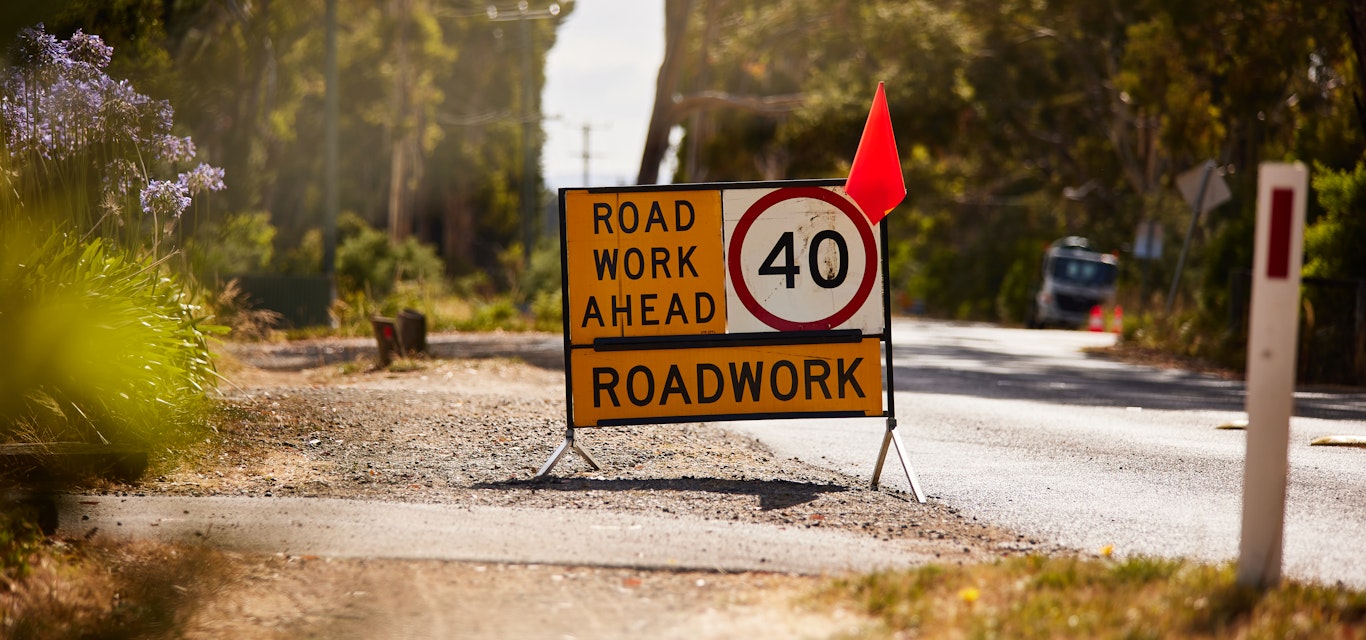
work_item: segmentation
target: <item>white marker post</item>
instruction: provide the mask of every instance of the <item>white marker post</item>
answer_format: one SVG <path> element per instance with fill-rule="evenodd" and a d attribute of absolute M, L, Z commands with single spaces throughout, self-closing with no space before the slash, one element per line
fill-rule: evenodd
<path fill-rule="evenodd" d="M 1254 262 L 1247 359 L 1246 406 L 1248 417 L 1241 541 L 1237 580 L 1240 585 L 1257 588 L 1274 587 L 1280 580 L 1288 461 L 1288 430 L 1293 407 L 1307 178 L 1307 170 L 1303 164 L 1264 163 L 1259 167 Z"/>

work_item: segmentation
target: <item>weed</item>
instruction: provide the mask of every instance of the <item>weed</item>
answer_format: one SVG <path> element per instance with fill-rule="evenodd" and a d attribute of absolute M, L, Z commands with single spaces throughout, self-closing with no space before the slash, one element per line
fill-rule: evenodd
<path fill-rule="evenodd" d="M 520 330 L 526 327 L 521 313 L 510 299 L 497 299 L 476 306 L 472 315 L 467 321 L 457 324 L 460 329 L 466 331 L 488 331 L 502 328 Z"/>
<path fill-rule="evenodd" d="M 388 371 L 398 373 L 418 371 L 429 368 L 428 361 L 421 358 L 399 358 L 392 361 L 386 369 Z"/>
<path fill-rule="evenodd" d="M 1289 581 L 1276 589 L 1263 592 L 1237 586 L 1233 565 L 1207 565 L 1188 561 L 1138 557 L 1121 560 L 1031 556 L 985 564 L 949 568 L 933 566 L 908 571 L 879 573 L 834 582 L 819 596 L 824 602 L 861 609 L 879 621 L 881 627 L 867 631 L 866 637 L 972 638 L 1193 638 L 1218 637 L 1279 638 L 1360 637 L 1366 630 L 1366 593 L 1339 586 L 1308 585 Z"/>
<path fill-rule="evenodd" d="M 215 313 L 217 320 L 230 329 L 231 336 L 235 339 L 250 341 L 258 341 L 268 339 L 273 333 L 275 328 L 283 317 L 280 313 L 271 310 L 253 308 L 248 294 L 241 289 L 237 278 L 227 282 L 217 296 L 215 302 Z"/>
<path fill-rule="evenodd" d="M 234 576 L 233 564 L 225 554 L 203 547 L 146 542 L 114 542 L 98 539 L 91 541 L 67 542 L 57 541 L 31 549 L 29 571 L 21 578 L 11 581 L 9 592 L 0 602 L 0 635 L 12 638 L 169 638 L 181 636 L 193 614 Z"/>
<path fill-rule="evenodd" d="M 339 364 L 337 370 L 340 375 L 347 376 L 364 372 L 370 369 L 370 363 L 364 360 L 353 360 Z"/>
<path fill-rule="evenodd" d="M 7 504 L 5 510 L 0 512 L 0 581 L 12 586 L 12 581 L 26 577 L 30 569 L 29 561 L 32 555 L 40 546 L 42 538 L 38 527 L 20 511 Z"/>
<path fill-rule="evenodd" d="M 152 257 L 136 258 L 97 239 L 85 243 L 70 235 L 56 235 L 41 239 L 25 233 L 0 234 L 0 253 L 12 259 L 0 267 L 0 299 L 6 300 L 7 313 L 0 315 L 0 328 L 5 335 L 19 336 L 0 367 L 0 439 L 15 440 L 23 433 L 38 441 L 74 441 L 149 444 L 171 436 L 169 425 L 195 420 L 204 403 L 204 392 L 215 384 L 217 375 L 207 347 L 207 335 L 223 330 L 211 324 L 172 275 L 163 272 Z"/>

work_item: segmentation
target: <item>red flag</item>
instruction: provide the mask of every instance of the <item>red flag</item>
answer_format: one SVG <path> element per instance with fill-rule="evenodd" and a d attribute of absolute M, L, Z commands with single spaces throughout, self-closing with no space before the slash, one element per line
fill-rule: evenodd
<path fill-rule="evenodd" d="M 863 211 L 874 226 L 904 199 L 906 190 L 885 97 L 883 83 L 879 82 L 871 109 L 847 179 L 845 188 L 848 195 Z"/>

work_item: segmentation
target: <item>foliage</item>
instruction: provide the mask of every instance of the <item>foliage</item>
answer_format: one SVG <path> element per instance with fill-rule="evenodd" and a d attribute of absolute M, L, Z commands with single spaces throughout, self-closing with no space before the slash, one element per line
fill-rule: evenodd
<path fill-rule="evenodd" d="M 336 281 L 338 299 L 333 303 L 332 316 L 338 320 L 340 333 L 350 336 L 366 336 L 371 333 L 370 318 L 380 315 L 393 318 L 405 308 L 416 308 L 429 317 L 428 327 L 436 330 L 441 323 L 434 311 L 439 306 L 438 301 L 445 296 L 445 281 L 441 260 L 432 248 L 411 237 L 398 244 L 354 214 L 346 213 L 337 224 L 342 241 L 337 249 Z"/>
<path fill-rule="evenodd" d="M 1128 250 L 1137 223 L 1155 219 L 1165 231 L 1167 255 L 1155 265 L 1122 258 L 1122 291 L 1140 283 L 1145 306 L 1173 269 L 1190 213 L 1173 187 L 1173 175 L 1213 158 L 1234 192 L 1232 201 L 1201 218 L 1177 295 L 1212 318 L 1228 312 L 1228 277 L 1249 263 L 1255 168 L 1264 159 L 1317 161 L 1315 174 L 1352 171 L 1366 143 L 1352 97 L 1361 90 L 1343 4 L 1296 0 L 1025 2 L 894 0 L 696 0 L 668 3 L 670 22 L 686 16 L 685 35 L 671 40 L 680 62 L 677 85 L 660 90 L 677 113 L 653 126 L 682 128 L 674 181 L 716 181 L 845 176 L 875 82 L 885 80 L 910 196 L 890 220 L 897 290 L 940 316 L 1016 319 L 1038 246 L 1063 235 L 1085 235 L 1100 251 Z M 413 234 L 439 250 L 448 274 L 484 277 L 479 296 L 511 295 L 517 306 L 549 306 L 535 266 L 506 267 L 517 245 L 520 193 L 526 183 L 544 201 L 537 175 L 522 175 L 521 150 L 540 148 L 540 126 L 522 127 L 521 113 L 534 110 L 556 21 L 536 20 L 524 25 L 489 21 L 483 5 L 447 5 L 431 0 L 339 4 L 342 205 L 399 242 Z M 101 32 L 128 54 L 110 65 L 185 109 L 184 126 L 234 178 L 234 188 L 221 196 L 227 211 L 269 211 L 277 233 L 274 269 L 315 271 L 322 254 L 322 123 L 323 1 L 245 3 L 69 0 L 47 14 L 60 33 Z M 1311 235 L 1311 258 L 1326 266 L 1351 252 L 1349 217 L 1328 215 Z M 521 82 L 522 25 L 531 49 L 530 83 Z M 681 109 L 697 96 L 720 96 L 721 108 Z M 162 187 L 166 204 L 180 203 L 174 188 Z M 754 107 L 772 97 L 778 107 Z"/>
<path fill-rule="evenodd" d="M 16 580 L 26 577 L 31 570 L 30 557 L 39 550 L 43 538 L 37 526 L 32 523 L 29 515 L 13 508 L 13 505 L 6 505 L 6 509 L 0 511 L 0 583 L 11 584 Z"/>
<path fill-rule="evenodd" d="M 539 175 L 523 176 L 521 152 L 526 133 L 533 153 L 539 154 L 543 126 L 522 127 L 522 112 L 532 107 L 544 82 L 544 56 L 553 44 L 557 20 L 530 20 L 525 24 L 532 77 L 524 84 L 521 68 L 522 24 L 489 21 L 486 3 L 399 0 L 338 4 L 339 127 L 340 206 L 384 230 L 397 242 L 414 235 L 425 244 L 440 246 L 445 267 L 455 276 L 496 268 L 497 255 L 517 241 L 519 191 L 526 180 L 543 199 Z M 315 241 L 311 235 L 323 226 L 325 4 L 323 0 L 235 3 L 193 1 L 166 3 L 155 0 L 69 0 L 46 11 L 45 19 L 58 32 L 100 32 L 125 54 L 119 70 L 158 97 L 175 102 L 195 139 L 234 180 L 220 202 L 223 212 L 269 211 L 276 230 L 277 268 L 316 274 L 320 261 L 292 249 Z M 574 1 L 560 0 L 559 20 L 573 14 Z M 493 2 L 506 13 L 516 11 L 514 2 Z M 543 9 L 548 2 L 532 1 L 532 10 Z"/>
<path fill-rule="evenodd" d="M 410 237 L 396 243 L 390 240 L 388 235 L 372 228 L 357 216 L 349 215 L 338 223 L 343 238 L 338 247 L 336 272 L 338 291 L 344 296 L 364 291 L 377 298 L 383 298 L 393 291 L 397 283 L 405 282 L 427 283 L 438 287 L 442 281 L 443 265 L 432 247 L 420 243 L 416 238 Z"/>
<path fill-rule="evenodd" d="M 500 298 L 476 305 L 470 317 L 456 324 L 459 329 L 465 331 L 488 331 L 497 329 L 516 328 L 521 328 L 521 313 L 511 300 L 504 298 Z"/>
<path fill-rule="evenodd" d="M 395 317 L 403 309 L 413 309 L 423 314 L 429 331 L 517 331 L 536 330 L 555 331 L 561 328 L 559 292 L 538 297 L 531 307 L 529 315 L 507 294 L 488 297 L 433 293 L 412 283 L 400 283 L 394 293 L 382 299 L 373 299 L 361 291 L 337 300 L 331 310 L 339 325 L 334 329 L 307 329 L 288 332 L 288 336 L 294 338 L 315 336 L 321 333 L 348 336 L 373 336 L 371 318 L 375 316 Z"/>
<path fill-rule="evenodd" d="M 1137 557 L 1121 560 L 1031 556 L 988 564 L 947 567 L 933 565 L 914 570 L 880 573 L 836 581 L 821 596 L 826 603 L 850 604 L 874 617 L 881 626 L 867 631 L 862 637 L 958 638 L 963 637 L 1056 638 L 1177 638 L 1200 637 L 1294 638 L 1352 637 L 1366 625 L 1366 594 L 1340 586 L 1315 586 L 1290 581 L 1263 593 L 1237 586 L 1232 565 L 1213 566 L 1178 560 Z"/>
<path fill-rule="evenodd" d="M 73 233 L 42 237 L 9 229 L 0 234 L 0 252 L 7 260 L 0 267 L 0 298 L 6 301 L 0 316 L 0 333 L 13 337 L 0 373 L 0 440 L 115 442 L 143 445 L 168 438 L 184 425 L 196 420 L 206 390 L 215 386 L 216 374 L 208 353 L 207 336 L 217 330 L 191 301 L 177 278 L 164 272 L 152 257 L 135 258 L 97 239 L 83 244 Z"/>
<path fill-rule="evenodd" d="M 1304 276 L 1309 277 L 1366 279 L 1366 253 L 1360 249 L 1366 246 L 1366 220 L 1361 213 L 1366 210 L 1366 159 L 1349 170 L 1334 171 L 1320 164 L 1315 167 L 1313 177 L 1313 189 L 1324 212 L 1305 229 L 1305 257 Z"/>
<path fill-rule="evenodd" d="M 1245 337 L 1242 327 L 1230 325 L 1225 318 L 1178 308 L 1173 314 L 1165 315 L 1149 311 L 1138 314 L 1126 315 L 1122 340 L 1125 348 L 1143 351 L 1167 353 L 1187 360 L 1185 368 L 1217 368 L 1239 370 L 1244 366 L 1246 358 Z"/>
<path fill-rule="evenodd" d="M 221 221 L 210 222 L 200 227 L 194 237 L 185 241 L 184 250 L 188 257 L 191 271 L 200 281 L 212 283 L 224 282 L 227 276 L 264 271 L 271 266 L 274 253 L 273 242 L 277 232 L 269 220 L 269 213 L 260 211 L 226 215 Z"/>
<path fill-rule="evenodd" d="M 195 151 L 192 139 L 173 134 L 170 104 L 141 95 L 129 82 L 108 77 L 113 51 L 100 37 L 78 31 L 65 41 L 39 27 L 21 31 L 0 88 L 0 130 L 5 142 L 0 161 L 0 299 L 0 329 L 11 341 L 0 369 L 0 440 L 112 442 L 145 446 L 165 440 L 197 417 L 204 395 L 217 379 L 207 346 L 207 334 L 217 330 L 166 264 L 175 254 L 175 237 L 194 196 L 223 189 L 222 171 L 203 162 L 191 168 Z"/>
<path fill-rule="evenodd" d="M 560 246 L 553 239 L 539 243 L 529 257 L 526 272 L 520 280 L 520 288 L 525 296 L 530 297 L 536 294 L 559 289 L 561 284 Z"/>
<path fill-rule="evenodd" d="M 310 274 L 317 273 L 323 260 L 323 239 L 321 229 L 314 228 L 306 231 L 298 242 L 285 248 L 282 253 L 275 253 L 276 259 L 273 265 L 273 269 L 283 274 Z"/>
<path fill-rule="evenodd" d="M 559 332 L 563 330 L 563 298 L 561 289 L 556 289 L 552 291 L 546 291 L 536 294 L 533 298 L 530 305 L 532 320 L 532 328 L 541 331 Z"/>
<path fill-rule="evenodd" d="M 524 274 L 518 279 L 521 298 L 528 301 L 559 291 L 561 287 L 561 256 L 558 244 L 552 240 L 541 242 L 531 254 Z"/>
<path fill-rule="evenodd" d="M 8 219 L 33 218 L 36 211 L 52 216 L 55 227 L 96 235 L 131 250 L 147 247 L 157 254 L 163 237 L 170 236 L 196 195 L 224 189 L 222 169 L 202 163 L 190 168 L 196 153 L 192 139 L 172 134 L 173 113 L 169 104 L 136 92 L 128 81 L 116 80 L 105 73 L 114 52 L 100 37 L 78 31 L 66 41 L 49 34 L 40 26 L 21 31 L 12 55 L 16 62 L 5 75 L 0 90 L 0 130 L 5 142 L 5 152 L 0 155 L 0 214 Z"/>
<path fill-rule="evenodd" d="M 1154 219 L 1165 229 L 1167 255 L 1156 266 L 1122 258 L 1123 288 L 1162 289 L 1156 280 L 1171 273 L 1190 214 L 1173 186 L 1174 175 L 1213 157 L 1233 191 L 1233 201 L 1208 214 L 1197 228 L 1181 288 L 1200 312 L 1217 319 L 1227 312 L 1227 283 L 1232 271 L 1249 265 L 1255 168 L 1264 159 L 1316 159 L 1332 172 L 1355 164 L 1366 139 L 1354 117 L 1355 66 L 1342 5 L 1336 3 L 1222 0 L 1197 6 L 1168 0 L 1036 3 L 810 0 L 770 3 L 747 0 L 700 0 L 693 4 L 679 93 L 802 97 L 796 111 L 771 113 L 719 108 L 683 117 L 675 180 L 748 180 L 760 178 L 838 177 L 846 174 L 874 86 L 884 79 L 909 194 L 891 223 L 894 286 L 938 315 L 1016 320 L 1040 246 L 1063 235 L 1085 235 L 1099 251 L 1128 250 L 1139 221 Z"/>

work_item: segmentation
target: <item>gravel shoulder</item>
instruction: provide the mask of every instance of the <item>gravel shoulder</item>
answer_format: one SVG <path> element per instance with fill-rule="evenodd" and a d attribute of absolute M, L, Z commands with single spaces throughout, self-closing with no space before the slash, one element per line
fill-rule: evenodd
<path fill-rule="evenodd" d="M 482 337 L 476 358 L 453 352 L 397 370 L 369 370 L 365 359 L 307 368 L 272 366 L 284 351 L 278 346 L 231 345 L 223 368 L 229 380 L 218 440 L 181 468 L 157 470 L 133 491 L 147 495 L 341 498 L 450 505 L 582 510 L 840 530 L 877 539 L 898 540 L 940 563 L 977 562 L 1008 555 L 1059 551 L 1010 532 L 978 523 L 941 503 L 918 504 L 904 494 L 867 489 L 868 481 L 775 456 L 755 440 L 704 423 L 582 430 L 577 437 L 605 467 L 594 472 L 576 457 L 566 456 L 548 480 L 530 478 L 564 436 L 564 373 L 541 354 L 547 336 Z M 800 596 L 819 586 L 822 577 L 753 572 L 730 574 L 626 568 L 480 564 L 452 562 L 241 556 L 242 576 L 195 620 L 204 637 L 398 637 L 734 637 L 742 632 L 755 637 L 822 637 L 852 631 L 864 622 L 847 613 L 807 608 Z M 501 339 L 510 358 L 487 346 Z M 318 354 L 333 347 L 305 345 Z"/>

